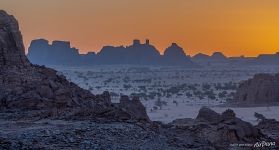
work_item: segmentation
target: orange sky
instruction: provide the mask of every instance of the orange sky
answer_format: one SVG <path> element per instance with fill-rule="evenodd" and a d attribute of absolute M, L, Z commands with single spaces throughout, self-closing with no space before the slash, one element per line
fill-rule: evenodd
<path fill-rule="evenodd" d="M 0 9 L 3 9 L 16 16 L 20 23 L 20 27 L 24 37 L 24 41 L 27 48 L 32 40 L 38 38 L 44 38 L 51 41 L 56 39 L 71 41 L 72 45 L 80 49 L 83 54 L 89 51 L 99 51 L 103 45 L 129 45 L 133 39 L 137 38 L 143 41 L 147 37 L 161 52 L 173 42 L 177 43 L 185 49 L 186 53 L 192 55 L 199 52 L 210 54 L 214 51 L 221 51 L 227 55 L 232 56 L 246 55 L 249 56 L 255 56 L 261 53 L 274 53 L 279 51 L 279 0 L 0 0 Z"/>

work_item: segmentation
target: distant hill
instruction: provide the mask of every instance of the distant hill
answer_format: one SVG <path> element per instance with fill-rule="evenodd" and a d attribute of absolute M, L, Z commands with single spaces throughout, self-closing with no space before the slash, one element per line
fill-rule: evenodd
<path fill-rule="evenodd" d="M 215 65 L 279 65 L 279 52 L 278 52 L 275 54 L 261 54 L 257 57 L 247 57 L 243 56 L 235 57 L 228 57 L 223 54 L 220 52 L 215 52 L 210 56 L 205 54 L 199 53 L 195 55 L 191 58 L 192 61 L 202 66 Z"/>
<path fill-rule="evenodd" d="M 41 39 L 37 39 L 39 40 L 33 40 L 31 43 L 27 56 L 30 61 L 35 64 L 44 65 L 78 65 L 82 63 L 82 61 L 86 61 L 95 54 L 84 55 L 80 55 L 78 49 L 70 47 L 70 42 L 60 41 L 53 41 L 51 45 L 47 40 Z"/>
<path fill-rule="evenodd" d="M 271 65 L 279 65 L 279 52 L 275 53 L 277 54 L 262 54 L 257 57 L 252 63 L 260 64 Z"/>
<path fill-rule="evenodd" d="M 70 42 L 62 41 L 53 41 L 51 45 L 47 40 L 41 39 L 32 41 L 27 54 L 29 60 L 33 63 L 41 65 L 62 65 L 69 66 L 82 65 L 86 66 L 91 65 L 151 65 L 174 66 L 196 67 L 198 66 L 189 59 L 186 55 L 183 49 L 174 43 L 166 49 L 164 55 L 160 55 L 159 51 L 155 47 L 149 43 L 149 40 L 146 40 L 142 45 L 139 40 L 134 40 L 132 45 L 124 47 L 124 46 L 115 47 L 113 46 L 105 46 L 101 49 L 99 53 L 90 52 L 86 54 L 79 54 L 79 50 L 70 46 Z"/>
<path fill-rule="evenodd" d="M 32 41 L 28 51 L 27 57 L 32 63 L 41 65 L 52 66 L 56 65 L 65 66 L 79 66 L 102 65 L 146 65 L 169 66 L 180 66 L 191 67 L 225 65 L 279 65 L 279 52 L 275 54 L 262 54 L 257 57 L 247 57 L 243 56 L 237 57 L 226 57 L 223 53 L 219 52 L 215 52 L 211 55 L 199 53 L 192 57 L 186 55 L 184 50 L 179 46 L 175 43 L 172 43 L 165 51 L 162 56 L 157 49 L 147 40 L 143 44 L 138 40 L 134 40 L 132 44 L 128 46 L 120 46 L 116 47 L 112 46 L 104 46 L 98 53 L 92 52 L 85 54 L 80 54 L 78 48 L 71 47 L 70 42 L 64 41 L 54 41 L 50 44 L 48 40 L 42 39 L 38 39 Z"/>
<path fill-rule="evenodd" d="M 205 54 L 199 53 L 197 54 L 192 57 L 192 61 L 199 64 L 203 66 L 212 65 L 221 65 L 219 64 L 223 65 L 226 64 L 230 62 L 229 60 L 223 53 L 219 52 L 215 52 L 210 56 Z"/>
<path fill-rule="evenodd" d="M 181 65 L 192 66 L 196 65 L 190 60 L 191 59 L 187 57 L 183 49 L 184 48 L 179 47 L 176 43 L 172 43 L 172 45 L 166 49 L 163 56 L 163 60 L 162 63 L 166 65 L 174 65 L 172 66 Z"/>

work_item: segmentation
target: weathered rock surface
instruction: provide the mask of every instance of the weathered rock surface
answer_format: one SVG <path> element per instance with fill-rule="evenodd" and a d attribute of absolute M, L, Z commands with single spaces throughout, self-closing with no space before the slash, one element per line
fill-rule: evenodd
<path fill-rule="evenodd" d="M 170 125 L 174 125 L 176 130 L 178 129 L 182 129 L 186 130 L 192 134 L 190 135 L 196 135 L 198 139 L 200 138 L 209 143 L 213 145 L 216 149 L 221 149 L 236 148 L 234 147 L 229 147 L 229 145 L 234 143 L 241 144 L 254 144 L 260 141 L 272 141 L 273 139 L 268 136 L 263 135 L 259 127 L 265 128 L 261 125 L 256 128 L 251 124 L 247 122 L 243 121 L 235 116 L 235 114 L 231 109 L 227 110 L 221 114 L 219 114 L 209 109 L 209 108 L 204 107 L 200 110 L 196 119 L 181 119 L 173 121 Z M 274 130 L 279 132 L 278 128 Z M 279 147 L 271 147 L 275 149 Z"/>
<path fill-rule="evenodd" d="M 94 95 L 87 91 L 68 81 L 56 71 L 42 66 L 37 66 L 29 63 L 24 54 L 24 50 L 21 37 L 16 20 L 3 11 L 0 11 L 0 93 L 0 149 L 130 149 L 168 149 L 172 150 L 182 149 L 210 149 L 230 149 L 230 143 L 252 143 L 264 140 L 267 141 L 271 139 L 266 135 L 261 133 L 260 129 L 265 129 L 278 134 L 278 128 L 271 128 L 260 123 L 257 129 L 250 124 L 237 118 L 232 110 L 228 110 L 221 114 L 219 114 L 207 108 L 202 108 L 199 113 L 197 119 L 182 119 L 166 125 L 161 123 L 150 121 L 143 106 L 137 97 L 130 100 L 128 96 L 123 96 L 118 104 L 111 103 L 110 96 L 108 92 L 98 95 Z M 279 147 L 271 147 L 275 149 Z"/>
<path fill-rule="evenodd" d="M 150 120 L 145 110 L 145 108 L 141 102 L 140 101 L 138 97 L 134 97 L 131 101 L 128 96 L 122 96 L 120 99 L 120 103 L 116 104 L 118 108 L 123 110 L 124 111 L 130 113 L 128 114 L 133 114 L 129 117 L 133 117 L 131 119 L 133 118 L 140 121 L 150 121 Z"/>
<path fill-rule="evenodd" d="M 271 141 L 276 142 L 278 145 L 279 141 L 279 122 L 274 119 L 264 119 L 259 122 L 259 124 L 255 127 L 257 128 L 267 137 L 271 138 Z"/>
<path fill-rule="evenodd" d="M 24 48 L 21 35 L 18 24 L 15 18 L 9 15 L 4 11 L 0 11 L 0 68 L 0 110 L 37 110 L 44 111 L 51 117 L 55 111 L 55 116 L 69 116 L 69 114 L 75 115 L 89 115 L 93 118 L 111 118 L 118 119 L 122 117 L 121 114 L 131 116 L 129 117 L 137 120 L 138 116 L 133 117 L 132 111 L 126 112 L 119 108 L 112 105 L 110 100 L 110 96 L 108 92 L 103 93 L 105 94 L 95 96 L 88 91 L 80 88 L 75 84 L 67 81 L 65 77 L 59 74 L 57 71 L 41 66 L 34 65 L 29 62 L 24 53 Z M 133 105 L 143 107 L 139 101 L 131 101 L 128 105 L 134 104 Z M 58 41 L 56 42 L 52 43 L 58 47 L 63 47 L 65 44 Z M 139 110 L 146 115 L 145 109 L 141 109 Z M 120 104 L 124 107 L 125 103 Z M 149 120 L 147 116 L 146 120 Z"/>
<path fill-rule="evenodd" d="M 0 67 L 7 66 L 27 66 L 30 64 L 24 54 L 24 45 L 23 45 L 21 33 L 20 33 L 18 24 L 15 18 L 9 15 L 4 11 L 0 9 Z"/>
<path fill-rule="evenodd" d="M 279 101 L 279 74 L 272 75 L 270 74 L 256 74 L 253 79 L 250 79 L 242 83 L 236 93 L 233 102 L 237 103 L 250 104 L 267 104 L 278 103 Z"/>

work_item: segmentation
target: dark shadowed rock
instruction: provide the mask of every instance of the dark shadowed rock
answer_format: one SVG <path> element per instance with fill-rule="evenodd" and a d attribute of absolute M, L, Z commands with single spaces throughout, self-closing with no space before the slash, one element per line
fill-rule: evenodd
<path fill-rule="evenodd" d="M 210 56 L 202 53 L 199 53 L 195 55 L 192 57 L 194 60 L 206 60 L 210 59 Z"/>
<path fill-rule="evenodd" d="M 219 52 L 214 52 L 211 56 L 204 54 L 200 53 L 195 55 L 196 56 L 193 56 L 191 60 L 192 60 L 197 63 L 204 66 L 213 65 L 218 65 L 216 66 L 222 65 L 226 65 L 231 62 L 230 61 L 223 53 Z"/>
<path fill-rule="evenodd" d="M 215 61 L 226 61 L 227 58 L 223 53 L 219 52 L 214 52 L 211 57 L 211 59 L 213 59 Z"/>
<path fill-rule="evenodd" d="M 160 55 L 159 51 L 154 46 L 150 44 L 148 38 L 145 43 L 141 44 L 140 40 L 134 40 L 132 45 L 126 46 L 120 46 L 116 47 L 112 46 L 104 46 L 96 55 L 94 52 L 90 52 L 87 54 L 80 54 L 78 49 L 71 47 L 69 42 L 65 41 L 53 41 L 51 45 L 47 40 L 42 39 L 38 39 L 32 41 L 28 51 L 27 55 L 30 61 L 35 64 L 51 66 L 56 65 L 70 66 L 81 65 L 85 66 L 92 65 L 161 65 L 174 66 L 197 67 L 185 54 L 182 48 L 174 44 L 167 49 L 164 56 Z"/>
<path fill-rule="evenodd" d="M 223 120 L 233 119 L 236 118 L 236 115 L 233 110 L 229 109 L 228 109 L 222 113 L 221 116 Z"/>
<path fill-rule="evenodd" d="M 132 103 L 121 103 L 127 111 L 123 111 L 122 109 L 112 105 L 109 93 L 105 92 L 101 95 L 92 95 L 90 92 L 79 87 L 75 84 L 66 80 L 66 78 L 58 73 L 54 70 L 41 66 L 30 64 L 24 53 L 24 48 L 22 43 L 22 39 L 16 19 L 9 15 L 3 11 L 0 11 L 0 38 L 1 42 L 0 49 L 0 95 L 0 106 L 1 110 L 28 110 L 26 111 L 38 110 L 52 113 L 55 108 L 57 111 L 55 116 L 68 116 L 67 119 L 72 117 L 69 115 L 77 116 L 77 114 L 85 114 L 92 117 L 105 118 L 109 119 L 115 116 L 121 116 L 121 114 L 128 115 L 135 120 L 138 119 L 144 119 L 149 120 L 144 108 L 140 101 L 133 100 Z M 57 54 L 68 55 L 65 49 L 71 49 L 75 55 L 79 53 L 75 48 L 71 48 L 69 42 L 55 41 L 51 44 Z M 33 46 L 38 46 L 44 50 L 45 46 L 49 46 L 48 41 L 42 40 L 33 41 Z M 70 53 L 66 58 L 64 62 L 70 61 Z M 41 55 L 38 53 L 34 53 L 34 56 Z M 143 113 L 144 118 L 140 118 L 142 117 L 140 113 Z M 133 108 L 137 112 L 133 113 Z"/>
<path fill-rule="evenodd" d="M 53 41 L 51 45 L 47 40 L 41 39 L 37 39 L 39 40 L 33 40 L 30 45 L 27 56 L 32 63 L 42 65 L 64 65 L 66 66 L 71 65 L 71 66 L 75 65 L 79 65 L 87 63 L 86 61 L 88 61 L 86 57 L 92 58 L 91 57 L 90 55 L 80 55 L 78 49 L 71 47 L 70 42 L 64 41 Z"/>
<path fill-rule="evenodd" d="M 176 43 L 172 43 L 172 45 L 165 50 L 163 57 L 162 63 L 166 65 L 181 66 L 195 66 L 195 65 L 186 55 L 183 49 L 184 48 L 179 47 Z"/>
<path fill-rule="evenodd" d="M 237 118 L 232 110 L 227 110 L 221 115 L 205 107 L 201 109 L 197 118 L 195 119 L 175 121 L 167 126 L 150 121 L 147 115 L 144 107 L 137 97 L 130 100 L 128 96 L 122 96 L 118 104 L 111 103 L 109 92 L 105 92 L 99 95 L 94 95 L 87 91 L 68 81 L 56 71 L 42 66 L 33 65 L 28 62 L 24 54 L 21 36 L 15 19 L 4 12 L 0 10 L 0 38 L 1 42 L 0 49 L 0 143 L 0 149 L 168 149 L 173 150 L 196 149 L 230 149 L 230 143 L 253 143 L 269 139 L 261 134 L 259 130 L 252 126 L 252 125 Z M 268 129 L 268 131 L 278 131 L 277 123 L 272 122 L 266 127 L 263 125 L 259 126 L 260 129 Z M 55 42 L 54 44 L 59 47 L 69 47 L 69 43 Z M 136 48 L 141 43 L 135 42 Z M 270 130 L 270 124 L 275 127 Z M 14 58 L 19 60 L 9 60 Z"/>
<path fill-rule="evenodd" d="M 148 39 L 144 44 L 141 44 L 139 40 L 134 40 L 132 45 L 126 47 L 122 46 L 116 47 L 111 46 L 107 46 L 103 47 L 99 53 L 97 55 L 97 62 L 98 64 L 117 65 L 145 65 L 159 65 L 160 63 L 160 59 L 161 57 L 159 52 L 154 46 L 150 44 Z"/>
<path fill-rule="evenodd" d="M 146 110 L 144 106 L 140 101 L 138 97 L 133 97 L 133 98 L 131 101 L 128 96 L 121 96 L 120 101 L 120 103 L 116 105 L 119 107 L 119 108 L 125 110 L 123 111 L 130 113 L 128 114 L 132 114 L 131 117 L 136 117 L 131 119 L 133 119 L 147 121 L 149 122 L 150 120 L 146 112 Z"/>
<path fill-rule="evenodd" d="M 267 140 L 262 135 L 260 131 L 251 124 L 247 122 L 243 121 L 235 116 L 235 113 L 231 110 L 227 110 L 221 114 L 219 114 L 208 108 L 204 107 L 200 109 L 200 110 L 198 115 L 196 119 L 192 120 L 193 119 L 181 119 L 173 121 L 171 124 L 175 126 L 179 129 L 183 128 L 190 129 L 191 133 L 197 135 L 202 138 L 206 141 L 210 141 L 217 149 L 227 149 L 230 144 L 235 143 L 254 143 L 260 140 Z"/>
<path fill-rule="evenodd" d="M 255 58 L 254 60 L 250 61 L 250 64 L 265 65 L 279 65 L 279 52 L 278 52 L 274 54 L 262 54 Z"/>
<path fill-rule="evenodd" d="M 199 111 L 198 115 L 196 119 L 204 121 L 207 121 L 211 123 L 216 123 L 220 121 L 221 121 L 221 115 L 210 109 L 206 107 L 202 107 Z"/>
<path fill-rule="evenodd" d="M 0 67 L 10 66 L 11 67 L 15 66 L 19 67 L 28 66 L 31 65 L 25 56 L 24 51 L 24 45 L 23 45 L 21 33 L 20 34 L 18 23 L 14 17 L 9 15 L 4 11 L 0 10 Z"/>
<path fill-rule="evenodd" d="M 271 139 L 270 141 L 276 142 L 276 145 L 279 141 L 279 122 L 274 119 L 264 119 L 260 121 L 256 127 L 257 128 L 262 131 L 262 132 L 266 137 L 270 137 Z"/>
<path fill-rule="evenodd" d="M 268 74 L 258 74 L 254 76 L 254 78 L 248 80 L 241 83 L 235 95 L 234 100 L 235 103 L 250 104 L 265 104 L 278 103 L 279 101 L 279 74 L 274 75 Z"/>

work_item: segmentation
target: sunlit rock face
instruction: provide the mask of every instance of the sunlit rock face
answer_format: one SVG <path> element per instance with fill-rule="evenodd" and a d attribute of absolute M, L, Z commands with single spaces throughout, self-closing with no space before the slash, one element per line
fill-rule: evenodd
<path fill-rule="evenodd" d="M 238 103 L 255 104 L 267 104 L 275 102 L 279 102 L 279 74 L 274 75 L 266 74 L 257 74 L 253 78 L 246 81 L 241 84 L 235 95 L 234 102 Z"/>

